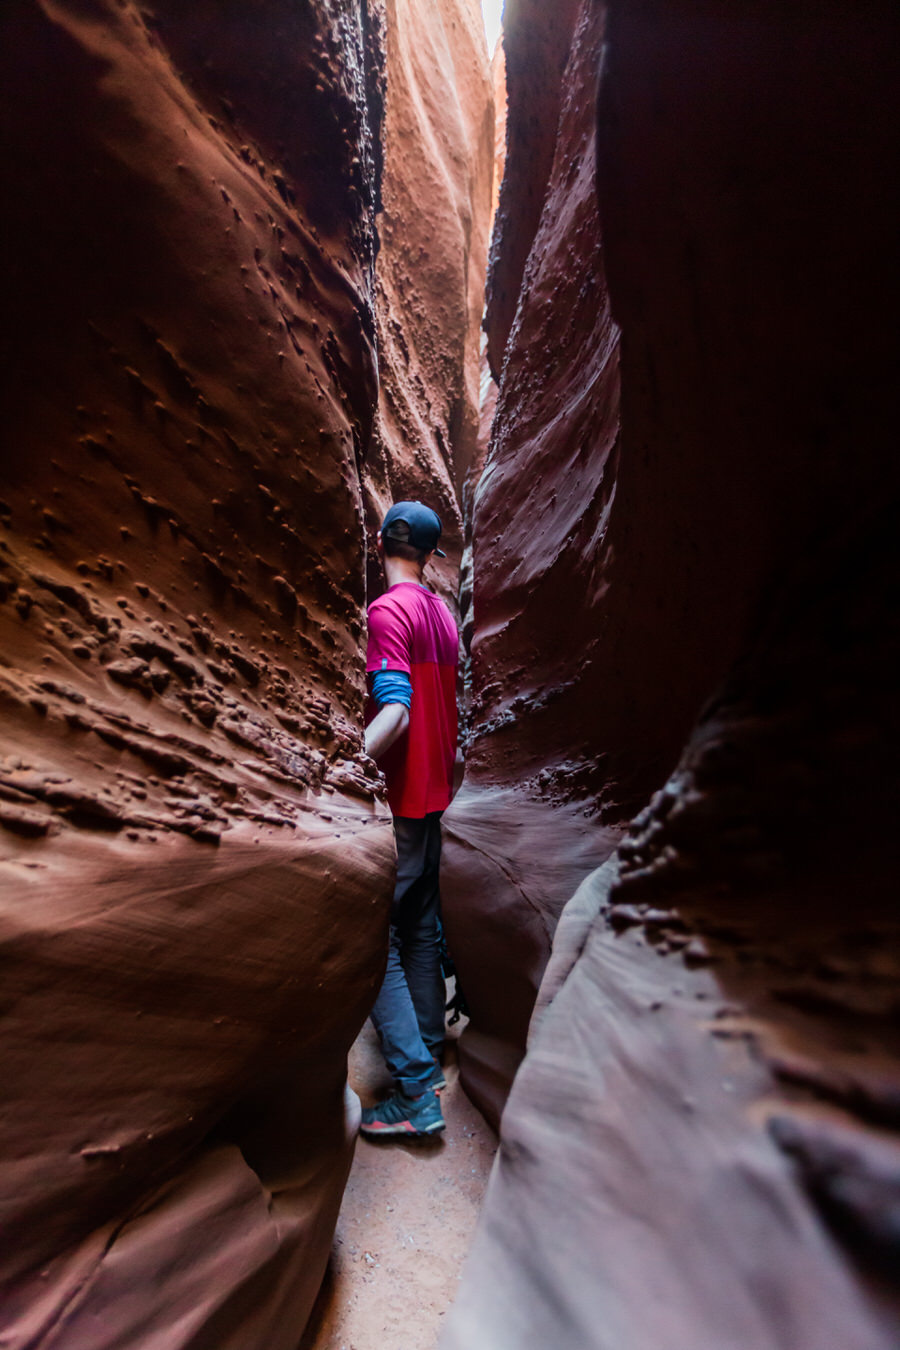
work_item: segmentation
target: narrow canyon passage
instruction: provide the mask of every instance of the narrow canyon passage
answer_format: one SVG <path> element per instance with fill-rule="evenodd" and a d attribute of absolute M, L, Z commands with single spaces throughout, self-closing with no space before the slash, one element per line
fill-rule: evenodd
<path fill-rule="evenodd" d="M 447 1086 L 440 1098 L 448 1132 L 432 1141 L 359 1141 L 338 1220 L 329 1268 L 300 1350 L 361 1350 L 388 1344 L 408 1350 L 432 1350 L 458 1288 L 463 1262 L 471 1242 L 497 1143 L 495 1133 L 462 1091 L 457 1073 L 458 1027 L 450 1031 L 445 1059 Z M 349 1081 L 366 1106 L 386 1094 L 391 1087 L 372 1027 L 366 1027 L 350 1052 Z"/>
<path fill-rule="evenodd" d="M 2 487 L 0 491 L 0 1073 L 7 1094 L 0 1117 L 0 1342 L 6 1350 L 733 1350 L 893 1350 L 899 1338 L 900 1102 L 898 852 L 900 514 L 891 279 L 898 219 L 886 167 L 896 160 L 895 4 L 730 7 L 714 0 L 505 0 L 502 40 L 490 57 L 478 0 L 263 0 L 255 5 L 167 0 L 11 0 L 0 16 L 5 223 Z M 357 1140 L 361 1113 L 388 1085 L 368 1017 L 383 977 L 396 852 L 382 778 L 365 751 L 367 606 L 385 586 L 375 536 L 392 501 L 424 500 L 444 524 L 426 580 L 458 619 L 461 641 L 459 788 L 443 816 L 442 919 L 471 1013 L 448 1047 L 444 1140 L 414 1146 Z"/>

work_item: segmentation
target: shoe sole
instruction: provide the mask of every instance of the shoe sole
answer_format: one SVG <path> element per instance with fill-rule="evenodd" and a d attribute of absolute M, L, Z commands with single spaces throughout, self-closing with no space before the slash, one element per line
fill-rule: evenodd
<path fill-rule="evenodd" d="M 421 1130 L 408 1121 L 391 1124 L 362 1124 L 359 1131 L 364 1135 L 376 1136 L 389 1135 L 405 1135 L 415 1137 L 422 1137 L 443 1131 L 446 1127 L 446 1121 L 439 1120 Z"/>

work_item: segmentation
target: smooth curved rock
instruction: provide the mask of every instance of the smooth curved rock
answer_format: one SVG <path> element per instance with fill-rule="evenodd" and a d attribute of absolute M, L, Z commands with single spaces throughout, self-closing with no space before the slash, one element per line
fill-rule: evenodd
<path fill-rule="evenodd" d="M 25 1345 L 50 1336 L 59 1345 L 184 1344 L 293 1346 L 317 1290 L 352 1153 L 358 1109 L 354 1098 L 344 1104 L 345 1054 L 373 996 L 393 847 L 388 829 L 363 823 L 344 807 L 340 826 L 313 818 L 295 844 L 280 841 L 273 829 L 236 827 L 217 848 L 161 837 L 156 844 L 58 836 L 4 863 L 5 1073 L 6 1084 L 3 1326 L 10 1345 Z"/>
<path fill-rule="evenodd" d="M 499 1162 L 444 1346 L 539 1346 L 696 1345 L 889 1347 L 895 1343 L 900 1101 L 894 1024 L 900 928 L 887 880 L 898 868 L 896 842 L 887 825 L 897 803 L 894 752 L 875 729 L 890 721 L 897 691 L 882 673 L 895 664 L 897 635 L 883 623 L 897 584 L 896 511 L 871 520 L 848 554 L 817 558 L 822 589 L 792 590 L 754 653 L 738 667 L 695 729 L 675 774 L 633 824 L 620 856 L 587 878 L 562 915 L 531 1028 L 528 1050 L 504 1111 Z M 868 690 L 866 717 L 861 721 L 858 690 Z"/>
<path fill-rule="evenodd" d="M 488 1116 L 495 1121 L 526 1043 L 527 1024 L 559 913 L 582 878 L 609 855 L 618 837 L 618 817 L 601 827 L 595 795 L 605 775 L 594 754 L 598 704 L 599 617 L 605 597 L 606 538 L 618 455 L 618 340 L 600 267 L 601 249 L 594 169 L 595 143 L 594 89 L 603 33 L 602 15 L 585 12 L 563 84 L 564 96 L 545 210 L 537 231 L 509 344 L 486 464 L 474 495 L 474 617 L 471 645 L 471 690 L 465 785 L 445 816 L 446 838 L 442 887 L 447 929 L 476 1018 L 461 1040 L 462 1082 Z M 534 883 L 540 894 L 544 920 L 538 925 L 517 884 L 504 881 L 511 852 L 521 856 L 517 871 L 527 892 Z M 477 822 L 482 855 L 456 844 L 469 833 L 471 821 Z M 481 856 L 492 858 L 488 888 Z M 556 20 L 548 10 L 540 22 L 551 28 Z M 477 965 L 467 962 L 469 947 L 478 953 Z M 510 82 L 510 118 L 516 105 Z"/>
<path fill-rule="evenodd" d="M 857 13 L 836 5 L 787 16 L 774 4 L 739 16 L 715 4 L 609 3 L 601 64 L 601 7 L 585 0 L 568 69 L 583 63 L 582 106 L 597 111 L 602 257 L 595 232 L 566 230 L 561 212 L 574 196 L 547 187 L 543 217 L 564 223 L 532 245 L 500 387 L 498 421 L 475 511 L 474 738 L 465 802 L 480 795 L 479 832 L 487 853 L 503 855 L 505 794 L 535 794 L 537 765 L 578 736 L 586 789 L 612 833 L 643 803 L 614 859 L 585 880 L 564 915 L 502 1124 L 500 1149 L 479 1232 L 441 1345 L 447 1350 L 779 1348 L 885 1350 L 897 1343 L 898 1124 L 897 727 L 898 482 L 887 274 L 896 222 L 882 168 L 897 155 L 888 52 L 896 18 L 885 3 Z M 571 409 L 593 394 L 598 347 L 573 322 L 571 346 L 561 342 L 551 288 L 534 285 L 555 256 L 568 258 L 567 277 L 603 268 L 621 335 L 621 434 L 615 458 L 589 444 L 578 486 L 607 474 L 605 526 L 591 550 L 554 515 L 551 488 L 566 492 L 579 439 L 559 438 L 557 475 L 541 456 Z M 471 945 L 483 927 L 499 976 L 482 954 L 471 969 L 474 1038 L 502 1032 L 504 964 L 534 970 L 519 938 L 530 917 L 501 880 L 459 915 Z M 515 407 L 516 327 L 545 360 L 548 415 L 537 437 L 527 398 Z M 583 577 L 577 634 L 541 596 L 543 559 L 558 553 L 557 570 Z M 574 679 L 564 688 L 571 721 L 538 700 L 549 670 L 570 671 L 590 651 L 593 703 Z M 533 867 L 545 868 L 560 808 L 551 801 L 530 826 Z"/>
<path fill-rule="evenodd" d="M 478 789 L 465 782 L 443 818 L 442 900 L 448 939 L 473 1018 L 460 1039 L 460 1070 L 467 1093 L 496 1127 L 508 1092 L 525 1049 L 529 1023 L 561 908 L 585 875 L 611 854 L 620 833 L 587 822 L 582 802 L 554 809 L 515 787 Z"/>

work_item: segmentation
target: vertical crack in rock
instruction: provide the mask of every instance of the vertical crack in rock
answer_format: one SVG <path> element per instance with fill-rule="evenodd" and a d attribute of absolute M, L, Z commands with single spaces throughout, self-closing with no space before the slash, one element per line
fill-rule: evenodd
<path fill-rule="evenodd" d="M 504 39 L 498 46 L 503 67 L 509 114 L 505 127 L 507 147 L 505 171 L 499 183 L 486 290 L 487 356 L 494 379 L 499 381 L 506 346 L 517 309 L 526 262 L 540 222 L 557 145 L 559 113 L 568 88 L 566 70 L 578 7 L 577 0 L 559 0 L 551 14 L 534 0 L 510 0 L 505 8 Z"/>
<path fill-rule="evenodd" d="M 441 515 L 446 563 L 436 562 L 428 569 L 433 582 L 455 609 L 463 529 L 458 495 L 476 456 L 479 400 L 479 341 L 492 184 L 494 119 L 492 92 L 485 64 L 482 17 L 474 0 L 434 8 L 407 0 L 386 0 L 388 84 L 384 136 L 386 161 L 376 281 L 380 386 L 375 435 L 367 463 L 367 521 L 371 541 L 391 500 L 424 499 Z M 370 554 L 369 588 L 382 585 L 374 553 Z"/>

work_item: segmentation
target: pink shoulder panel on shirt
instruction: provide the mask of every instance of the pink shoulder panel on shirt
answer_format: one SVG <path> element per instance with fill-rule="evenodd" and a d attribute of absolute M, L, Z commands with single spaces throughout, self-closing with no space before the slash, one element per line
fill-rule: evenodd
<path fill-rule="evenodd" d="M 455 624 L 444 602 L 431 592 L 415 583 L 399 583 L 369 605 L 369 639 L 367 653 L 367 672 L 384 669 L 410 672 L 410 666 L 428 663 L 456 666 L 458 656 L 458 637 Z"/>

